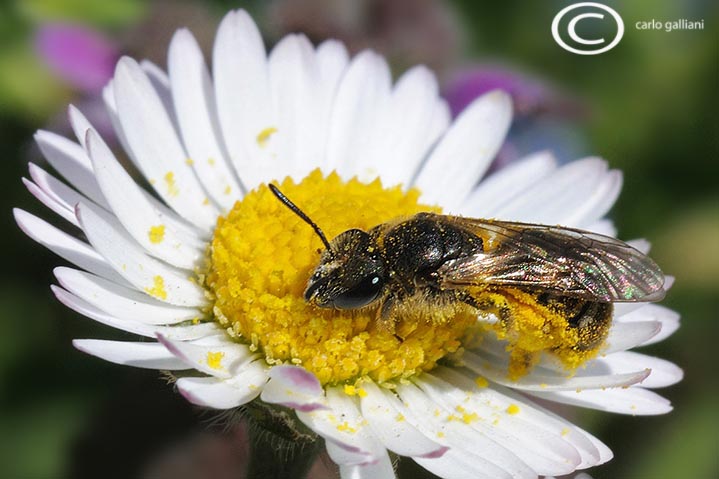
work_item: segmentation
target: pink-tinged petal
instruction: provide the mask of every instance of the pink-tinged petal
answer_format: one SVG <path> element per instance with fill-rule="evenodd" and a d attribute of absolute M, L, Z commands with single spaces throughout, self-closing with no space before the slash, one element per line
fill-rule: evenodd
<path fill-rule="evenodd" d="M 119 56 L 117 47 L 99 32 L 80 25 L 56 24 L 47 24 L 40 27 L 36 35 L 36 47 L 40 55 L 53 71 L 75 88 L 92 93 L 98 92 L 112 76 L 115 64 Z"/>
<path fill-rule="evenodd" d="M 375 463 L 362 465 L 340 465 L 340 475 L 341 479 L 394 479 L 395 476 L 391 461 L 386 451 Z"/>
<path fill-rule="evenodd" d="M 319 381 L 314 374 L 301 367 L 286 365 L 280 365 L 272 368 L 269 373 L 270 378 L 261 395 L 262 401 L 273 404 L 277 404 L 303 412 L 309 412 L 320 409 L 328 409 L 324 395 L 324 391 Z"/>
<path fill-rule="evenodd" d="M 213 377 L 188 377 L 178 379 L 177 383 L 178 391 L 190 402 L 197 405 L 217 409 L 229 409 L 245 404 L 254 399 L 259 395 L 267 379 L 267 367 L 264 361 L 259 360 L 248 364 L 231 379 L 221 379 Z"/>

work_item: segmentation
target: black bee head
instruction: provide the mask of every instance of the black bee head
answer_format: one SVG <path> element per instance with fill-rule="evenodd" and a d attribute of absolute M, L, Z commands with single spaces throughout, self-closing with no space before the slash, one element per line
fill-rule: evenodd
<path fill-rule="evenodd" d="M 358 229 L 352 229 L 342 233 L 330 242 L 329 247 L 323 252 L 319 264 L 310 278 L 304 294 L 305 300 L 320 307 L 342 309 L 355 309 L 369 305 L 379 297 L 386 282 L 384 264 L 377 248 L 368 233 Z"/>

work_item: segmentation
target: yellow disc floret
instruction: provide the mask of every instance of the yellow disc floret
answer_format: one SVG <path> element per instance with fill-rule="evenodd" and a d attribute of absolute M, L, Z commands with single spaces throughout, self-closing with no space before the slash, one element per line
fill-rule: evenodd
<path fill-rule="evenodd" d="M 365 376 L 381 382 L 411 376 L 434 367 L 437 361 L 460 348 L 462 335 L 476 320 L 476 315 L 463 312 L 439 322 L 415 317 L 398 320 L 396 334 L 376 325 L 374 310 L 342 311 L 321 308 L 307 304 L 303 297 L 308 278 L 317 264 L 323 245 L 311 228 L 288 209 L 264 185 L 244 196 L 226 217 L 220 218 L 211 244 L 209 271 L 205 282 L 214 299 L 214 316 L 234 339 L 247 343 L 271 364 L 299 364 L 315 374 L 323 384 L 352 383 Z M 343 181 L 334 173 L 326 177 L 316 170 L 298 184 L 287 179 L 280 186 L 282 191 L 322 228 L 329 239 L 350 228 L 367 229 L 392 219 L 438 209 L 418 204 L 419 191 L 403 191 L 400 187 L 385 189 L 378 180 L 368 184 L 357 180 Z"/>

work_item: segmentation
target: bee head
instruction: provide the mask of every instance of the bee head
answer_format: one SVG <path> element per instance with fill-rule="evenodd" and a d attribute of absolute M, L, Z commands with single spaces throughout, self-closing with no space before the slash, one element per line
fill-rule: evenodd
<path fill-rule="evenodd" d="M 356 309 L 369 305 L 379 297 L 386 282 L 384 264 L 369 234 L 359 229 L 351 229 L 337 236 L 323 253 L 319 263 L 309 280 L 304 295 L 306 301 L 321 307 L 341 309 Z"/>
<path fill-rule="evenodd" d="M 378 298 L 386 282 L 384 264 L 369 234 L 359 229 L 352 229 L 345 231 L 329 242 L 320 228 L 274 185 L 270 184 L 269 187 L 273 194 L 287 207 L 312 227 L 325 246 L 318 265 L 309 280 L 304 295 L 306 301 L 321 307 L 343 309 L 356 309 L 370 304 Z"/>

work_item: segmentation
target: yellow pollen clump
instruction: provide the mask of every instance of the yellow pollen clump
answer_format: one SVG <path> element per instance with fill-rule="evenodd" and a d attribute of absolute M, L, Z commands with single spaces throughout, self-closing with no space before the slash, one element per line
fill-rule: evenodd
<path fill-rule="evenodd" d="M 257 136 L 256 140 L 258 145 L 262 148 L 266 147 L 271 136 L 278 131 L 276 127 L 267 127 L 261 131 Z"/>
<path fill-rule="evenodd" d="M 479 417 L 476 413 L 473 412 L 469 413 L 464 413 L 462 417 L 462 421 L 466 424 L 470 424 L 478 420 L 479 420 Z"/>
<path fill-rule="evenodd" d="M 342 432 L 354 433 L 358 430 L 357 429 L 349 425 L 350 424 L 346 421 L 336 426 L 337 430 L 341 431 Z"/>
<path fill-rule="evenodd" d="M 171 170 L 165 174 L 164 179 L 167 189 L 167 194 L 170 196 L 176 196 L 179 194 L 179 190 L 176 184 L 174 174 Z"/>
<path fill-rule="evenodd" d="M 159 244 L 164 240 L 165 230 L 165 225 L 159 225 L 155 226 L 152 226 L 148 232 L 149 239 L 151 243 L 155 244 Z"/>
<path fill-rule="evenodd" d="M 519 413 L 520 412 L 520 408 L 518 405 L 514 404 L 511 404 L 507 407 L 506 412 L 511 415 L 515 415 Z"/>
<path fill-rule="evenodd" d="M 264 185 L 239 200 L 228 215 L 219 219 L 210 248 L 210 266 L 205 283 L 215 300 L 213 311 L 216 319 L 235 339 L 250 345 L 252 349 L 262 353 L 269 364 L 298 363 L 316 375 L 322 384 L 352 384 L 343 391 L 362 395 L 367 393 L 353 385 L 359 378 L 368 377 L 379 383 L 409 377 L 433 368 L 440 359 L 460 349 L 462 336 L 469 326 L 476 323 L 476 316 L 466 312 L 456 313 L 440 323 L 409 314 L 398 319 L 394 334 L 376 323 L 376 307 L 350 311 L 341 311 L 309 305 L 303 298 L 305 287 L 324 247 L 315 232 L 276 198 Z M 368 229 L 397 217 L 408 217 L 422 211 L 439 211 L 435 208 L 418 204 L 418 190 L 403 191 L 400 187 L 384 188 L 379 181 L 363 183 L 355 179 L 345 182 L 335 174 L 324 177 L 318 169 L 297 184 L 288 179 L 280 185 L 281 191 L 319 225 L 330 239 L 350 228 Z"/>
<path fill-rule="evenodd" d="M 489 384 L 488 380 L 485 378 L 481 376 L 478 376 L 475 380 L 475 384 L 480 388 L 486 388 Z"/>
<path fill-rule="evenodd" d="M 152 296 L 163 300 L 167 299 L 167 292 L 164 285 L 164 279 L 161 275 L 156 275 L 153 279 L 153 287 L 146 287 L 145 290 L 148 294 Z"/>
<path fill-rule="evenodd" d="M 207 354 L 206 361 L 207 365 L 212 369 L 218 370 L 222 368 L 222 360 L 226 354 L 221 351 L 215 352 L 209 351 Z"/>

